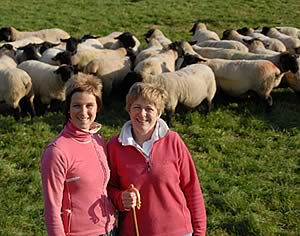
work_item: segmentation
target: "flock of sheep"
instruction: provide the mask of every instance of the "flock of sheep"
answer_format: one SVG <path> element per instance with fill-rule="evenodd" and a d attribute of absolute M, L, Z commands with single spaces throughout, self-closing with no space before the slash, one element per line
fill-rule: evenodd
<path fill-rule="evenodd" d="M 66 85 L 72 78 L 75 73 L 87 73 L 92 74 L 103 82 L 103 102 L 109 102 L 115 96 L 122 99 L 132 84 L 137 81 L 142 81 L 150 83 L 157 83 L 168 91 L 169 97 L 166 107 L 167 121 L 170 126 L 178 103 L 188 108 L 196 108 L 205 101 L 207 106 L 206 113 L 210 111 L 212 101 L 218 90 L 232 97 L 241 97 L 249 92 L 253 92 L 265 101 L 267 110 L 271 110 L 272 104 L 271 90 L 280 85 L 284 84 L 300 94 L 300 78 L 298 53 L 300 53 L 300 29 L 293 27 L 265 27 L 261 29 L 243 28 L 236 30 L 224 30 L 222 40 L 216 32 L 209 30 L 204 23 L 196 22 L 191 30 L 192 34 L 190 42 L 184 41 L 174 42 L 167 37 L 158 29 L 151 29 L 143 36 L 147 44 L 143 49 L 139 40 L 132 34 L 128 32 L 114 32 L 106 36 L 85 35 L 80 38 L 71 37 L 68 33 L 60 29 L 46 29 L 34 32 L 23 32 L 11 27 L 4 27 L 0 29 L 0 41 L 5 41 L 0 44 L 0 103 L 4 102 L 8 107 L 12 108 L 16 119 L 23 113 L 28 113 L 32 116 L 42 114 L 51 108 L 55 102 L 64 102 Z"/>

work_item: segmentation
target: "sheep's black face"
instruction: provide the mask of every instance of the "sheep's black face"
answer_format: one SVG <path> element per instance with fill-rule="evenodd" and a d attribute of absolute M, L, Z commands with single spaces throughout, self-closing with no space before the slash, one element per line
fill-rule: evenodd
<path fill-rule="evenodd" d="M 9 27 L 4 27 L 0 29 L 0 41 L 4 41 L 3 40 L 7 42 L 11 42 L 12 40 L 11 31 Z"/>
<path fill-rule="evenodd" d="M 73 67 L 68 65 L 64 65 L 60 66 L 56 72 L 56 73 L 61 75 L 61 78 L 63 82 L 66 82 L 73 76 L 74 72 Z"/>
<path fill-rule="evenodd" d="M 72 61 L 71 60 L 72 54 L 69 52 L 66 51 L 58 53 L 55 57 L 52 58 L 53 61 L 57 61 L 61 64 L 72 65 Z"/>
<path fill-rule="evenodd" d="M 148 42 L 149 44 L 149 39 L 152 35 L 154 33 L 155 29 L 151 29 L 146 33 L 144 34 L 144 38 L 147 44 Z"/>
<path fill-rule="evenodd" d="M 282 53 L 280 57 L 280 65 L 282 65 L 281 71 L 284 72 L 286 72 L 290 70 L 293 73 L 297 73 L 299 69 L 299 66 L 297 60 L 298 55 L 292 55 L 289 53 Z"/>
<path fill-rule="evenodd" d="M 119 40 L 120 40 L 123 45 L 126 49 L 131 48 L 133 48 L 135 45 L 136 44 L 132 34 L 128 32 L 126 32 L 122 34 L 119 36 L 115 38 Z"/>

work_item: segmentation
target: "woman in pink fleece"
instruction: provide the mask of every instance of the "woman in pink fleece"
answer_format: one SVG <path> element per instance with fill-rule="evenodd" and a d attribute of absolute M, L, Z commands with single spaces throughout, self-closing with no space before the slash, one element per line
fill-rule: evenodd
<path fill-rule="evenodd" d="M 183 141 L 176 132 L 169 130 L 168 126 L 160 117 L 164 109 L 167 98 L 167 92 L 155 85 L 140 82 L 133 85 L 126 98 L 126 108 L 131 119 L 125 123 L 119 135 L 113 138 L 108 144 L 108 154 L 111 171 L 111 177 L 108 188 L 109 195 L 119 211 L 118 227 L 120 236 L 134 236 L 136 231 L 133 208 L 138 204 L 140 195 L 141 203 L 141 208 L 136 211 L 139 234 L 143 236 L 204 236 L 206 232 L 206 214 L 204 202 L 200 185 L 197 174 L 191 155 Z"/>
<path fill-rule="evenodd" d="M 94 121 L 102 106 L 101 95 L 102 83 L 93 76 L 80 73 L 69 82 L 66 91 L 66 109 L 65 111 L 66 123 L 62 131 L 46 148 L 43 154 L 41 162 L 41 170 L 44 206 L 44 217 L 47 230 L 49 236 L 97 236 L 104 235 L 111 236 L 115 235 L 115 209 L 107 194 L 107 186 L 110 176 L 110 172 L 107 161 L 105 142 L 101 136 L 97 134 L 101 126 Z"/>

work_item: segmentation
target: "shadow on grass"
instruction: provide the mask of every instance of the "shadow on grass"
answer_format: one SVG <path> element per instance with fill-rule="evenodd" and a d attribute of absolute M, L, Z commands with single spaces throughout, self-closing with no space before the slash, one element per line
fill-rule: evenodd
<path fill-rule="evenodd" d="M 278 89 L 272 92 L 273 104 L 271 112 L 266 112 L 265 105 L 263 101 L 255 101 L 255 99 L 234 100 L 230 100 L 230 101 L 222 96 L 216 96 L 214 103 L 214 111 L 219 109 L 224 110 L 228 109 L 235 114 L 241 117 L 241 124 L 252 116 L 253 116 L 262 121 L 266 124 L 274 129 L 279 130 L 291 129 L 295 128 L 300 129 L 300 100 L 298 96 L 293 92 L 288 89 Z"/>

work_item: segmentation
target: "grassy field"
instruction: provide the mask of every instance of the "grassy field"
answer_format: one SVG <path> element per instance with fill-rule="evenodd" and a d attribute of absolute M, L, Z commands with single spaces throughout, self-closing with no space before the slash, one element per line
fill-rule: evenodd
<path fill-rule="evenodd" d="M 196 112 L 177 116 L 174 129 L 180 133 L 193 155 L 205 197 L 208 217 L 208 236 L 246 235 L 259 235 L 263 236 L 282 235 L 291 236 L 300 234 L 300 100 L 290 89 L 276 89 L 273 93 L 274 108 L 272 113 L 266 114 L 262 105 L 249 101 L 242 101 L 226 103 L 219 97 L 215 99 L 214 107 L 208 118 Z M 143 42 L 143 34 L 153 27 L 160 28 L 171 40 L 189 40 L 191 36 L 189 32 L 196 19 L 206 23 L 209 28 L 217 32 L 220 36 L 225 29 L 249 26 L 273 26 L 284 25 L 300 27 L 300 4 L 298 0 L 284 1 L 278 0 L 254 1 L 228 0 L 194 0 L 188 1 L 126 0 L 101 0 L 97 1 L 85 0 L 50 0 L 46 1 L 28 0 L 1 0 L 1 8 L 0 27 L 13 26 L 21 30 L 35 30 L 43 28 L 56 27 L 62 28 L 74 36 L 80 36 L 87 33 L 105 35 L 113 31 L 131 31 Z M 39 167 L 41 153 L 46 144 L 62 129 L 63 117 L 61 113 L 53 113 L 46 116 L 32 119 L 26 117 L 17 122 L 10 116 L 0 116 L 0 236 L 33 236 L 46 235 L 43 222 L 43 211 Z M 123 108 L 124 104 L 120 102 L 106 108 L 98 118 L 103 125 L 101 133 L 107 140 L 117 133 L 128 118 Z"/>

